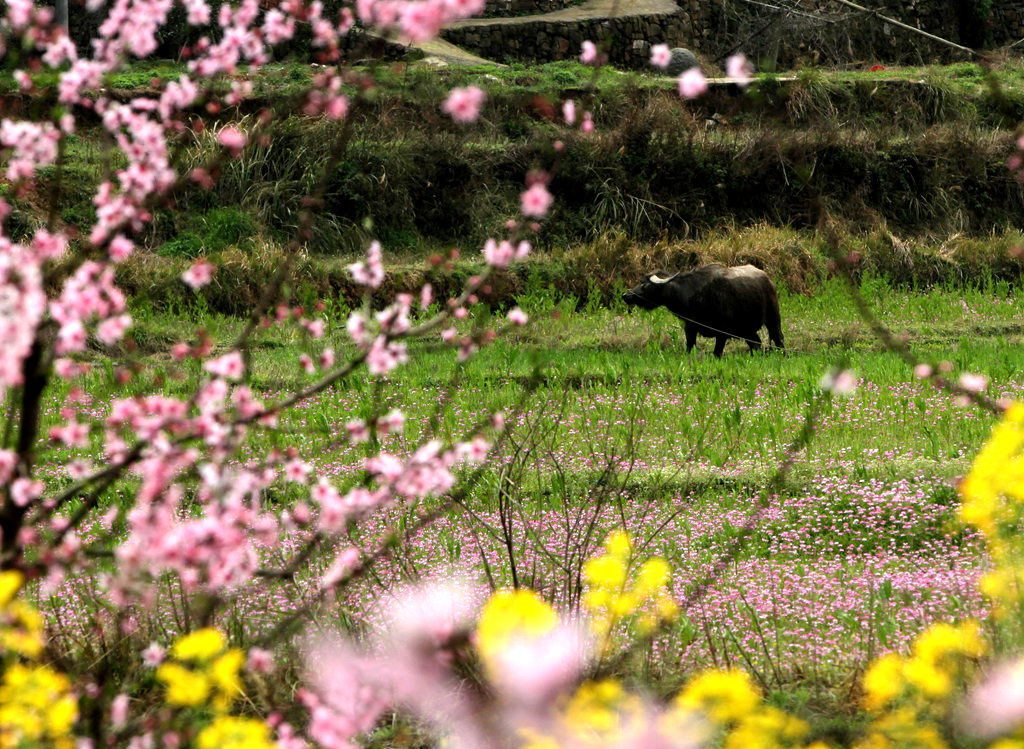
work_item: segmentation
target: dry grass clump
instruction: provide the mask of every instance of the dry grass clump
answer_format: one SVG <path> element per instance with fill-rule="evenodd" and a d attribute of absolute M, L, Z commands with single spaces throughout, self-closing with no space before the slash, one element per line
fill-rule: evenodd
<path fill-rule="evenodd" d="M 653 243 L 634 243 L 621 231 L 607 231 L 593 241 L 578 246 L 561 255 L 560 259 L 567 268 L 576 268 L 583 278 L 598 279 L 605 285 L 612 279 L 621 279 L 624 284 L 632 285 L 643 275 L 655 270 L 682 271 L 710 263 L 720 263 L 727 266 L 751 264 L 764 270 L 775 279 L 786 284 L 791 290 L 802 293 L 809 291 L 815 280 L 822 277 L 826 264 L 806 232 L 760 223 L 746 227 L 730 227 L 697 239 L 675 240 L 663 238 Z"/>
<path fill-rule="evenodd" d="M 731 266 L 752 263 L 794 293 L 813 293 L 819 281 L 835 272 L 826 237 L 816 232 L 761 223 L 743 227 L 731 226 L 694 239 L 674 240 L 664 238 L 652 243 L 634 242 L 622 231 L 607 231 L 594 240 L 564 251 L 549 253 L 536 261 L 561 264 L 567 274 L 560 287 L 577 296 L 585 294 L 592 283 L 612 294 L 618 282 L 629 287 L 645 274 L 656 270 L 685 271 L 711 262 Z M 841 250 L 855 258 L 855 274 L 868 273 L 886 278 L 892 283 L 917 286 L 978 284 L 988 279 L 1019 280 L 1024 270 L 1024 235 L 1015 230 L 978 237 L 956 234 L 938 238 L 926 236 L 900 237 L 882 223 L 867 231 L 842 230 Z"/>

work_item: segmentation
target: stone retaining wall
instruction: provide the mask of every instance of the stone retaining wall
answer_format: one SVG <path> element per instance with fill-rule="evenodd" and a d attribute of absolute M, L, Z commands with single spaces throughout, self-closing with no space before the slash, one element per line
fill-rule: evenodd
<path fill-rule="evenodd" d="M 484 15 L 490 17 L 506 17 L 521 16 L 546 13 L 576 5 L 585 0 L 485 0 L 485 8 Z"/>
<path fill-rule="evenodd" d="M 599 40 L 611 35 L 609 57 L 612 64 L 625 67 L 641 67 L 649 63 L 649 44 L 665 43 L 672 47 L 691 44 L 694 37 L 694 29 L 689 12 L 680 11 L 672 14 L 644 16 L 623 16 L 607 19 L 589 19 L 567 22 L 534 21 L 514 24 L 467 26 L 447 29 L 442 32 L 445 39 L 478 55 L 501 62 L 507 58 L 526 61 L 544 61 L 573 59 L 578 58 L 583 40 Z"/>
<path fill-rule="evenodd" d="M 765 67 L 790 68 L 806 63 L 828 65 L 891 63 L 921 64 L 963 58 L 966 54 L 884 21 L 870 13 L 860 12 L 827 0 L 804 0 L 799 3 L 799 13 L 774 13 L 733 0 L 703 0 L 701 25 L 704 35 L 695 43 L 706 56 L 719 60 L 738 43 L 744 53 Z M 966 4 L 973 0 L 878 0 L 863 5 L 877 8 L 881 14 L 965 46 L 980 46 L 984 39 L 965 41 L 964 36 L 980 36 L 975 28 L 965 29 Z"/>
<path fill-rule="evenodd" d="M 1014 1 L 997 2 L 993 3 L 991 24 L 994 41 L 998 44 L 1011 44 L 1024 38 L 1024 2 Z"/>
<path fill-rule="evenodd" d="M 778 13 L 736 0 L 680 0 L 677 13 L 609 19 L 467 26 L 443 31 L 445 39 L 485 58 L 496 60 L 542 61 L 571 59 L 578 56 L 582 40 L 600 40 L 611 34 L 610 60 L 614 65 L 642 68 L 648 65 L 650 45 L 660 43 L 687 47 L 720 66 L 727 55 L 739 49 L 765 67 L 790 68 L 808 63 L 826 65 L 896 63 L 918 64 L 966 58 L 966 54 L 871 16 L 825 0 L 802 0 L 798 14 Z M 1012 43 L 1024 37 L 1024 0 L 993 0 L 989 21 L 982 23 L 971 14 L 977 0 L 876 0 L 870 4 L 893 19 L 971 48 Z"/>

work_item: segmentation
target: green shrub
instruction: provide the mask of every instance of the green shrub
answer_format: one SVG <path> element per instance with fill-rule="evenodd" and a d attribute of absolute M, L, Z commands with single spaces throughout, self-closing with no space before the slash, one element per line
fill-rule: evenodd
<path fill-rule="evenodd" d="M 234 207 L 225 207 L 212 210 L 203 218 L 202 236 L 207 252 L 218 252 L 230 246 L 239 245 L 256 233 L 258 229 L 255 219 L 249 214 Z"/>
<path fill-rule="evenodd" d="M 203 242 L 197 235 L 190 233 L 184 233 L 162 244 L 156 251 L 159 256 L 170 258 L 183 258 L 192 259 L 204 254 L 204 247 Z"/>

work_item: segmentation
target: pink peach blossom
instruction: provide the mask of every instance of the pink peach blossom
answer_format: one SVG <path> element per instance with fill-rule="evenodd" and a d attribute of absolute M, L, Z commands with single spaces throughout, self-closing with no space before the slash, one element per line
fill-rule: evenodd
<path fill-rule="evenodd" d="M 707 80 L 699 68 L 694 67 L 687 70 L 680 75 L 678 81 L 678 88 L 680 96 L 686 99 L 693 99 L 702 95 L 707 91 L 708 85 Z"/>
<path fill-rule="evenodd" d="M 457 123 L 472 123 L 478 119 L 482 105 L 486 98 L 485 92 L 477 86 L 469 86 L 462 88 L 453 88 L 442 106 L 442 111 L 450 115 Z"/>
<path fill-rule="evenodd" d="M 736 79 L 737 86 L 746 87 L 751 82 L 753 73 L 753 68 L 751 64 L 743 54 L 734 54 L 727 59 L 726 66 L 726 76 Z"/>
<path fill-rule="evenodd" d="M 663 69 L 667 68 L 671 60 L 671 54 L 668 44 L 656 44 L 651 47 L 650 52 L 650 65 Z"/>
<path fill-rule="evenodd" d="M 546 215 L 553 201 L 553 197 L 542 182 L 537 181 L 521 194 L 521 211 L 524 216 L 537 217 L 542 217 Z"/>
<path fill-rule="evenodd" d="M 201 259 L 192 264 L 181 276 L 182 280 L 193 290 L 197 290 L 211 282 L 214 270 L 213 265 L 207 261 Z"/>
<path fill-rule="evenodd" d="M 587 40 L 582 42 L 582 51 L 579 58 L 582 63 L 588 65 L 596 63 L 598 56 L 598 51 L 595 43 L 589 40 Z"/>

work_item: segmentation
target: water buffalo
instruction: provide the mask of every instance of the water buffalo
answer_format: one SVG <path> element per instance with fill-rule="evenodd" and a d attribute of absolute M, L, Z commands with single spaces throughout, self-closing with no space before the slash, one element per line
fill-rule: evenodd
<path fill-rule="evenodd" d="M 721 357 L 726 341 L 731 337 L 745 341 L 752 352 L 762 346 L 758 330 L 765 325 L 772 343 L 779 348 L 784 348 L 778 298 L 775 288 L 766 274 L 750 264 L 729 268 L 712 263 L 686 273 L 668 274 L 662 271 L 650 274 L 639 284 L 623 295 L 623 300 L 629 305 L 652 310 L 662 305 L 684 322 L 687 352 L 693 349 L 698 335 L 717 339 L 713 355 Z"/>

